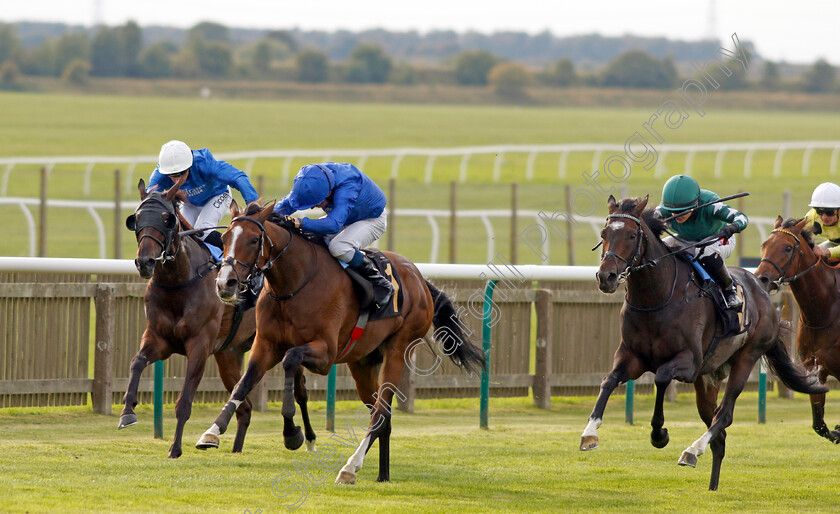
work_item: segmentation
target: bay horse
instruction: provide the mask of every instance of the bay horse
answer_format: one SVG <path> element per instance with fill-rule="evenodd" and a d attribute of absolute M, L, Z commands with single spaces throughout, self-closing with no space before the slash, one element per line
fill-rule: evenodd
<path fill-rule="evenodd" d="M 800 309 L 797 342 L 797 352 L 806 369 L 816 372 L 820 381 L 824 384 L 829 375 L 840 379 L 840 288 L 838 284 L 839 269 L 828 265 L 814 253 L 813 234 L 805 218 L 784 220 L 780 215 L 776 220 L 774 229 L 762 245 L 761 261 L 756 271 L 756 277 L 767 292 L 777 292 L 782 284 L 788 283 Z M 834 430 L 829 430 L 824 420 L 825 402 L 825 393 L 810 394 L 813 428 L 816 433 L 834 443 L 840 443 L 840 425 L 836 425 Z"/>
<path fill-rule="evenodd" d="M 744 314 L 749 323 L 745 331 L 736 336 L 716 338 L 721 326 L 713 303 L 697 279 L 690 263 L 676 255 L 660 238 L 666 227 L 650 210 L 645 210 L 649 198 L 628 198 L 617 202 L 612 195 L 608 200 L 609 213 L 601 235 L 603 246 L 597 278 L 599 289 L 606 293 L 614 293 L 621 282 L 626 279 L 626 295 L 621 311 L 621 340 L 614 357 L 613 368 L 602 382 L 599 395 L 581 439 L 580 450 L 593 450 L 599 445 L 597 433 L 609 396 L 616 387 L 647 372 L 655 373 L 656 399 L 651 425 L 651 444 L 659 449 L 665 447 L 670 439 L 664 424 L 663 403 L 666 389 L 672 380 L 694 384 L 698 411 L 707 428 L 706 432 L 682 453 L 678 465 L 695 467 L 699 456 L 711 445 L 713 459 L 709 490 L 718 489 L 721 464 L 725 454 L 726 429 L 732 422 L 734 405 L 757 361 L 763 356 L 780 379 L 793 390 L 814 394 L 825 392 L 825 387 L 792 362 L 780 337 L 780 323 L 776 310 L 756 279 L 742 268 L 730 268 L 733 276 L 744 290 Z M 722 402 L 717 404 L 718 392 L 727 372 L 729 376 Z"/>
<path fill-rule="evenodd" d="M 391 414 L 390 404 L 401 378 L 406 361 L 413 347 L 423 340 L 432 325 L 437 328 L 434 337 L 443 342 L 444 351 L 456 365 L 469 372 L 485 367 L 485 354 L 470 341 L 462 329 L 453 306 L 447 296 L 425 280 L 413 263 L 397 253 L 385 252 L 401 282 L 393 301 L 401 300 L 397 315 L 369 322 L 361 338 L 352 346 L 350 340 L 360 315 L 360 303 L 348 274 L 324 246 L 301 236 L 300 232 L 266 220 L 272 215 L 274 203 L 263 207 L 254 201 L 241 213 L 235 202 L 231 205 L 233 220 L 224 235 L 224 260 L 217 279 L 218 296 L 225 302 L 235 302 L 252 275 L 264 273 L 265 286 L 257 302 L 257 333 L 245 372 L 219 416 L 198 442 L 197 447 L 218 447 L 220 434 L 224 432 L 234 410 L 268 370 L 281 362 L 284 370 L 284 384 L 281 413 L 284 419 L 284 444 L 289 449 L 297 449 L 303 442 L 300 428 L 294 425 L 294 400 L 304 398 L 301 409 L 305 422 L 306 415 L 303 367 L 326 376 L 334 363 L 346 363 L 354 379 L 359 397 L 370 410 L 370 423 L 364 438 L 337 476 L 336 483 L 354 484 L 367 452 L 375 441 L 379 440 L 379 470 L 377 481 L 389 481 Z M 307 449 L 314 450 L 315 433 L 306 432 Z"/>
<path fill-rule="evenodd" d="M 138 248 L 135 264 L 141 277 L 149 279 L 144 296 L 146 323 L 139 350 L 130 363 L 130 376 L 118 427 L 123 428 L 136 424 L 137 389 L 142 371 L 150 364 L 176 353 L 187 356 L 187 367 L 182 389 L 176 404 L 176 425 L 175 434 L 168 456 L 173 459 L 182 456 L 182 436 L 185 423 L 190 417 L 193 398 L 203 375 L 207 358 L 214 355 L 224 387 L 230 392 L 241 377 L 245 351 L 249 349 L 256 330 L 254 309 L 243 312 L 237 328 L 234 318 L 234 308 L 221 303 L 215 291 L 216 268 L 206 246 L 194 237 L 179 234 L 179 229 L 192 229 L 177 212 L 175 201 L 184 178 L 180 178 L 167 192 L 146 193 L 144 181 L 140 179 L 138 186 L 141 202 L 136 211 L 126 219 L 126 227 L 135 232 Z M 232 452 L 241 452 L 251 415 L 251 401 L 246 399 L 237 410 L 238 429 Z"/>

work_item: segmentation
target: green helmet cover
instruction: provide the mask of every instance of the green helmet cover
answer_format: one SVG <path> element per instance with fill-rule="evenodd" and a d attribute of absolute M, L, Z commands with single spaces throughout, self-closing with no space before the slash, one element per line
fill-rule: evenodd
<path fill-rule="evenodd" d="M 662 200 L 659 206 L 660 210 L 672 213 L 678 213 L 694 207 L 698 205 L 700 193 L 700 189 L 696 180 L 689 176 L 685 175 L 675 175 L 664 184 L 662 192 Z"/>

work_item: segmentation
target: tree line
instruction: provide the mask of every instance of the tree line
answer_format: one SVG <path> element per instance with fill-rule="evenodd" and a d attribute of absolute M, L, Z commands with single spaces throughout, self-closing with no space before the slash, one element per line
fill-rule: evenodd
<path fill-rule="evenodd" d="M 68 30 L 43 38 L 36 44 L 21 39 L 16 25 L 0 25 L 0 88 L 13 89 L 19 87 L 21 76 L 52 76 L 83 86 L 90 77 L 249 79 L 291 81 L 306 83 L 451 84 L 470 86 L 490 86 L 501 95 L 514 97 L 523 95 L 526 88 L 535 85 L 550 87 L 607 87 L 661 89 L 676 87 L 682 81 L 673 55 L 657 56 L 666 46 L 661 38 L 650 38 L 652 51 L 633 49 L 619 53 L 594 70 L 591 62 L 575 62 L 571 55 L 538 64 L 528 57 L 558 46 L 549 35 L 528 36 L 515 33 L 496 34 L 492 37 L 469 33 L 455 40 L 457 34 L 447 31 L 431 33 L 410 45 L 405 42 L 406 35 L 395 42 L 388 31 L 366 31 L 368 39 L 361 39 L 348 32 L 326 33 L 277 30 L 260 32 L 258 37 L 242 38 L 240 33 L 218 23 L 202 22 L 185 31 L 180 41 L 160 37 L 144 43 L 144 31 L 133 21 L 121 26 L 97 28 L 93 30 Z M 760 77 L 752 78 L 737 73 L 729 77 L 723 87 L 730 89 L 796 90 L 811 92 L 837 92 L 834 67 L 821 58 L 796 80 L 783 80 L 780 62 L 763 61 Z M 439 63 L 419 64 L 410 57 L 429 52 L 431 47 L 440 55 L 448 48 L 451 56 Z M 610 45 L 604 44 L 589 50 L 596 56 L 609 54 Z M 705 55 L 690 58 L 699 62 L 717 54 L 716 44 Z M 612 41 L 599 35 L 565 39 L 576 41 L 586 37 Z M 521 59 L 512 58 L 510 48 L 518 49 Z"/>

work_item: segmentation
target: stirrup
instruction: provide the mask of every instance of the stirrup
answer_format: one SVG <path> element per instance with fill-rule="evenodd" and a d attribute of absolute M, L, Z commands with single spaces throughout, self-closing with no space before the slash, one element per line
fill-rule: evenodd
<path fill-rule="evenodd" d="M 739 308 L 743 305 L 743 301 L 738 296 L 736 291 L 734 287 L 730 290 L 723 290 L 722 293 L 726 307 L 731 309 L 735 309 Z"/>

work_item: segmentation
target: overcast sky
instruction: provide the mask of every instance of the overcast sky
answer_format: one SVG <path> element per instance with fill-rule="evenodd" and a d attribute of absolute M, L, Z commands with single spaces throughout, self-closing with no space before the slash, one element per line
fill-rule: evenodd
<path fill-rule="evenodd" d="M 99 19 L 108 25 L 119 25 L 131 19 L 142 25 L 189 27 L 201 21 L 214 21 L 230 27 L 280 29 L 359 30 L 373 28 L 427 32 L 434 29 L 473 30 L 486 33 L 502 30 L 516 30 L 537 33 L 547 29 L 557 36 L 587 34 L 660 36 L 688 40 L 700 39 L 713 34 L 730 46 L 729 36 L 736 31 L 740 39 L 753 41 L 762 55 L 772 60 L 807 63 L 823 57 L 836 66 L 840 64 L 840 0 L 798 0 L 794 1 L 764 0 L 573 0 L 422 0 L 411 2 L 403 0 L 125 0 L 2 0 L 0 22 L 51 21 L 88 25 Z M 710 10 L 714 4 L 714 23 L 710 23 Z"/>

